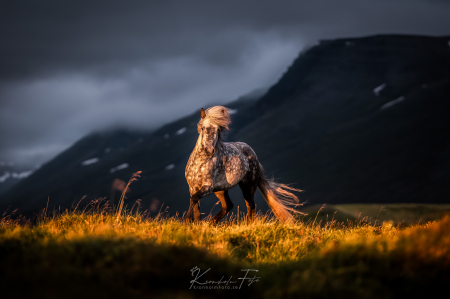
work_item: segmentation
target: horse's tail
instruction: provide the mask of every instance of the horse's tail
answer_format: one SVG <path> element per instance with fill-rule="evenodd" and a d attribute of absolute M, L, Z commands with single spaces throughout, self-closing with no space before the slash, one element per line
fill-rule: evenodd
<path fill-rule="evenodd" d="M 261 172 L 259 180 L 258 187 L 267 203 L 276 217 L 283 223 L 293 223 L 294 218 L 291 213 L 305 214 L 295 209 L 295 207 L 303 205 L 299 201 L 298 197 L 289 191 L 301 192 L 304 190 L 297 189 L 284 184 L 274 182 L 274 179 L 269 179 L 265 176 L 264 171 L 261 165 L 260 166 Z"/>

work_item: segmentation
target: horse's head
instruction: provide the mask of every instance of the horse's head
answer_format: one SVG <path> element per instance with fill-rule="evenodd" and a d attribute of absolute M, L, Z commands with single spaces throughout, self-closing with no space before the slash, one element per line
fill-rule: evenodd
<path fill-rule="evenodd" d="M 202 107 L 200 113 L 202 118 L 198 124 L 198 131 L 200 135 L 200 140 L 201 144 L 205 151 L 208 157 L 212 157 L 214 154 L 216 145 L 220 137 L 220 126 L 216 124 L 208 118 L 207 119 L 205 111 Z"/>

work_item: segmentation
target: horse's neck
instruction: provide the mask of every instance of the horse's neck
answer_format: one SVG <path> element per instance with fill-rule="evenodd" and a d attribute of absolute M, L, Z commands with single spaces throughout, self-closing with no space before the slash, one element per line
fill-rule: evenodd
<path fill-rule="evenodd" d="M 196 144 L 194 148 L 193 153 L 197 153 L 195 154 L 201 153 L 204 148 L 201 142 L 201 134 L 199 134 L 199 136 L 197 140 Z"/>
<path fill-rule="evenodd" d="M 199 135 L 195 146 L 191 154 L 191 158 L 194 160 L 206 160 L 207 157 L 205 151 L 204 147 L 201 142 L 201 135 Z"/>
<path fill-rule="evenodd" d="M 192 155 L 193 155 L 195 159 L 209 159 L 206 154 L 205 149 L 202 143 L 201 142 L 201 133 L 198 138 L 195 146 L 193 152 L 192 150 Z M 216 153 L 219 154 L 222 152 L 223 144 L 221 141 L 222 140 L 218 140 L 215 147 Z"/>

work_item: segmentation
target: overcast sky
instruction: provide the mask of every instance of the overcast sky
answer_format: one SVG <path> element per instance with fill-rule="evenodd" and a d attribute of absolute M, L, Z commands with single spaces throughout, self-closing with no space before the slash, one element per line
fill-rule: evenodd
<path fill-rule="evenodd" d="M 59 1 L 16 1 L 2 1 L 0 7 L 0 161 L 39 164 L 63 150 L 88 133 L 113 127 L 153 128 L 187 114 L 209 103 L 226 103 L 257 88 L 268 87 L 276 82 L 302 49 L 320 39 L 361 36 L 386 33 L 450 35 L 450 2 L 441 0 L 388 0 L 238 1 L 170 1 L 166 0 L 138 1 Z"/>

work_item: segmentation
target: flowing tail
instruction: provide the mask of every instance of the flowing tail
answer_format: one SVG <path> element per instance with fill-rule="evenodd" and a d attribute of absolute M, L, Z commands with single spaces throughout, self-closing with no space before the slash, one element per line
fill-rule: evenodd
<path fill-rule="evenodd" d="M 267 203 L 276 217 L 283 223 L 291 223 L 295 220 L 291 213 L 305 214 L 301 212 L 296 210 L 295 207 L 303 205 L 304 204 L 300 203 L 298 197 L 289 191 L 301 192 L 304 190 L 297 189 L 281 183 L 277 183 L 272 179 L 268 179 L 264 174 L 264 170 L 260 164 L 261 173 L 258 185 L 258 187 Z"/>

